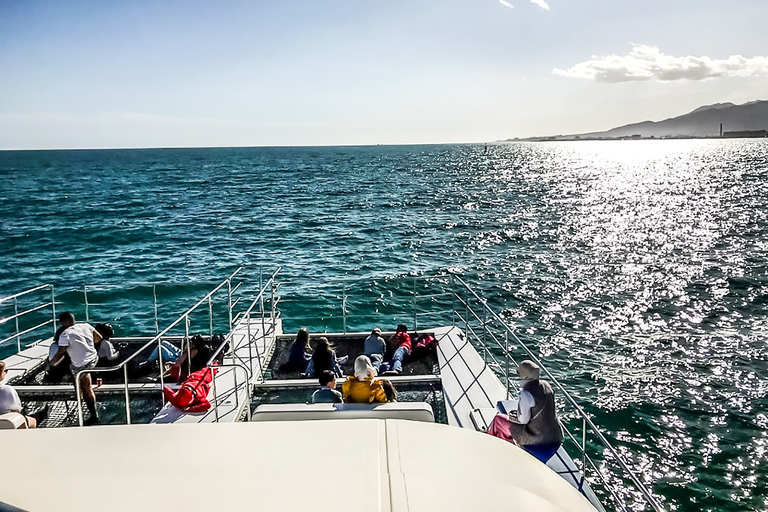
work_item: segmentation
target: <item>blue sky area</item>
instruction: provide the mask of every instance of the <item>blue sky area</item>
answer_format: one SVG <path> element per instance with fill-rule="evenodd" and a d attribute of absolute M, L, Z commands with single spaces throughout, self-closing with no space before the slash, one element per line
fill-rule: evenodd
<path fill-rule="evenodd" d="M 426 0 L 388 1 L 306 0 L 205 2 L 193 0 L 85 1 L 0 0 L 0 149 L 434 143 L 447 142 L 482 142 L 517 137 L 578 133 L 608 129 L 622 124 L 673 117 L 707 104 L 768 99 L 768 1 L 664 0 Z"/>

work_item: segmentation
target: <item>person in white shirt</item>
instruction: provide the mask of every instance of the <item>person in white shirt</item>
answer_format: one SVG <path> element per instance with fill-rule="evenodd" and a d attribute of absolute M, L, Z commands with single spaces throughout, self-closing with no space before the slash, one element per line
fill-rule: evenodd
<path fill-rule="evenodd" d="M 15 389 L 9 385 L 3 383 L 7 375 L 7 369 L 5 361 L 0 361 L 0 414 L 4 414 L 13 412 L 24 415 L 25 423 L 18 427 L 22 429 L 29 428 L 36 428 L 41 421 L 47 416 L 47 406 L 33 414 L 28 416 L 22 414 L 22 404 Z"/>
<path fill-rule="evenodd" d="M 98 364 L 98 354 L 94 344 L 102 340 L 102 336 L 89 323 L 75 323 L 74 314 L 67 312 L 60 315 L 59 320 L 65 328 L 61 334 L 58 341 L 59 349 L 50 362 L 50 366 L 56 366 L 61 363 L 65 356 L 69 355 L 71 360 L 70 371 L 75 378 L 82 371 L 92 369 Z M 90 412 L 90 416 L 85 423 L 89 425 L 98 423 L 98 414 L 96 410 L 96 398 L 92 386 L 90 373 L 83 373 L 80 377 L 79 382 L 83 397 Z"/>

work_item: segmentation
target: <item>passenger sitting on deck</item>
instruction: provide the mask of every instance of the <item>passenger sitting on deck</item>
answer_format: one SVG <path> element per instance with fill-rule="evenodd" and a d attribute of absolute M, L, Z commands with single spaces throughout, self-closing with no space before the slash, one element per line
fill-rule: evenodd
<path fill-rule="evenodd" d="M 381 379 L 374 380 L 375 372 L 368 357 L 363 355 L 356 358 L 354 365 L 354 376 L 350 376 L 342 385 L 342 393 L 344 401 L 348 403 L 359 403 L 388 402 L 387 397 Z"/>
<path fill-rule="evenodd" d="M 318 379 L 321 386 L 321 389 L 315 391 L 312 396 L 312 403 L 342 403 L 343 401 L 342 394 L 336 390 L 336 384 L 335 377 L 332 371 L 328 370 L 324 370 L 320 375 Z"/>
<path fill-rule="evenodd" d="M 210 346 L 200 334 L 196 334 L 191 339 L 187 345 L 186 350 L 183 350 L 181 355 L 171 367 L 169 371 L 169 378 L 174 379 L 178 382 L 182 382 L 190 375 L 204 368 L 213 352 Z"/>
<path fill-rule="evenodd" d="M 517 371 L 522 382 L 517 411 L 512 412 L 508 415 L 498 414 L 493 420 L 488 430 L 488 434 L 513 442 L 544 462 L 551 458 L 563 442 L 563 433 L 556 414 L 554 393 L 549 383 L 540 379 L 540 368 L 530 360 L 524 360 L 519 365 Z"/>
<path fill-rule="evenodd" d="M 207 367 L 191 374 L 181 385 L 175 393 L 170 387 L 166 386 L 163 389 L 164 398 L 174 406 L 185 412 L 193 413 L 204 412 L 210 409 L 211 405 L 207 397 L 210 390 L 211 383 L 217 369 L 211 367 Z"/>
<path fill-rule="evenodd" d="M 389 339 L 390 349 L 394 352 L 391 360 L 382 364 L 380 368 L 381 374 L 401 374 L 403 361 L 411 352 L 411 339 L 407 331 L 407 325 L 401 324 L 397 326 L 396 333 Z"/>
<path fill-rule="evenodd" d="M 24 429 L 29 428 L 35 428 L 47 417 L 48 411 L 48 405 L 29 415 L 23 415 L 22 412 L 22 406 L 18 394 L 15 389 L 9 385 L 3 383 L 7 375 L 6 363 L 0 360 L 0 415 L 12 412 L 22 414 L 25 422 L 18 428 Z"/>
<path fill-rule="evenodd" d="M 295 340 L 290 348 L 288 360 L 279 367 L 279 371 L 287 373 L 294 372 L 306 372 L 308 363 L 311 358 L 311 350 L 309 333 L 306 328 L 301 328 L 298 332 Z"/>
<path fill-rule="evenodd" d="M 386 350 L 386 341 L 381 337 L 382 331 L 378 327 L 373 329 L 370 335 L 366 339 L 364 343 L 364 354 L 370 358 L 372 366 L 378 375 Z"/>
<path fill-rule="evenodd" d="M 109 340 L 114 334 L 114 330 L 110 324 L 106 323 L 95 324 L 94 328 L 101 336 L 101 340 L 93 344 L 98 354 L 98 361 L 97 366 L 108 366 L 118 360 L 120 353 Z"/>
<path fill-rule="evenodd" d="M 162 350 L 162 359 L 163 363 L 171 363 L 177 361 L 181 355 L 181 350 L 169 341 L 163 339 L 160 343 Z M 160 352 L 156 346 L 146 361 L 152 363 L 159 360 Z"/>
<path fill-rule="evenodd" d="M 327 370 L 333 371 L 334 375 L 338 377 L 344 377 L 340 365 L 347 360 L 347 355 L 337 359 L 335 352 L 331 347 L 327 338 L 321 336 L 318 340 L 317 346 L 307 367 L 307 374 L 311 377 L 317 377 L 322 371 Z"/>

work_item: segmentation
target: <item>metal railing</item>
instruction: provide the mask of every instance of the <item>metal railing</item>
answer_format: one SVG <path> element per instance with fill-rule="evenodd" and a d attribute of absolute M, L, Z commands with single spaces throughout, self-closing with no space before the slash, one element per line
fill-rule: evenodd
<path fill-rule="evenodd" d="M 459 284 L 464 292 L 463 296 L 454 289 L 453 296 L 459 305 L 464 306 L 463 314 L 456 307 L 454 311 L 455 317 L 463 323 L 466 334 L 480 346 L 486 366 L 503 378 L 509 399 L 511 381 L 510 374 L 511 363 L 517 364 L 512 354 L 509 341 L 510 337 L 525 352 L 526 357 L 538 365 L 548 379 L 581 422 L 581 440 L 561 421 L 564 432 L 581 453 L 581 468 L 584 478 L 592 476 L 600 480 L 603 487 L 611 496 L 615 504 L 625 510 L 629 510 L 625 503 L 625 499 L 620 498 L 595 461 L 588 453 L 587 434 L 591 434 L 608 458 L 620 468 L 623 473 L 635 487 L 644 502 L 657 512 L 661 512 L 663 508 L 644 484 L 627 465 L 619 454 L 588 415 L 572 397 L 567 390 L 543 364 L 533 351 L 516 335 L 515 330 L 488 305 L 486 300 L 481 297 L 465 282 L 459 276 L 453 276 L 454 282 Z M 500 327 L 504 335 L 503 343 L 494 331 L 489 328 L 490 324 Z M 497 350 L 503 355 L 501 360 L 493 354 Z M 473 302 L 479 306 L 480 313 L 471 306 Z M 489 399 L 489 406 L 495 408 L 497 404 Z M 491 347 L 489 338 L 494 341 L 495 349 Z M 488 363 L 489 358 L 493 364 Z"/>
<path fill-rule="evenodd" d="M 233 339 L 234 331 L 229 332 L 210 357 L 205 366 L 212 367 L 215 361 L 223 359 L 224 348 L 229 344 L 232 363 L 217 363 L 217 368 L 231 367 L 235 369 L 242 369 L 245 375 L 244 381 L 246 392 L 246 407 L 248 421 L 251 417 L 250 403 L 253 381 L 254 359 L 254 347 L 256 351 L 255 357 L 258 364 L 261 381 L 264 381 L 264 370 L 262 360 L 262 354 L 259 350 L 259 342 L 274 333 L 276 319 L 279 315 L 276 309 L 279 300 L 276 296 L 276 292 L 279 286 L 275 279 L 280 270 L 279 266 L 266 283 L 260 285 L 261 289 L 248 308 L 239 315 L 239 319 L 247 322 L 246 340 L 249 354 L 246 358 L 238 354 Z M 260 336 L 254 335 L 251 331 L 250 317 L 258 305 L 262 327 Z M 216 422 L 220 420 L 218 393 L 216 378 L 212 380 L 214 396 L 213 405 Z M 265 304 L 265 296 L 268 288 L 270 292 L 270 301 L 271 306 L 270 317 L 271 331 L 267 330 L 267 320 Z M 240 407 L 238 390 L 239 386 L 236 373 L 233 373 L 236 410 Z"/>
<path fill-rule="evenodd" d="M 56 305 L 54 287 L 52 284 L 43 284 L 6 297 L 0 298 L 0 307 L 7 307 L 13 305 L 14 311 L 12 315 L 0 318 L 0 326 L 14 320 L 14 325 L 13 334 L 0 340 L 0 346 L 15 339 L 17 347 L 17 352 L 21 352 L 22 348 L 21 343 L 22 338 L 50 324 L 53 325 L 52 333 L 56 332 Z M 19 299 L 39 291 L 50 289 L 50 301 L 39 304 L 19 310 Z M 30 314 L 44 310 L 51 307 L 51 318 L 30 327 L 21 327 L 20 320 Z"/>
<path fill-rule="evenodd" d="M 160 376 L 160 388 L 164 387 L 162 344 L 164 336 L 183 321 L 185 331 L 182 352 L 186 346 L 188 357 L 190 350 L 189 341 L 190 315 L 202 305 L 207 303 L 209 312 L 209 325 L 212 332 L 213 320 L 212 296 L 226 286 L 227 290 L 228 327 L 231 328 L 233 315 L 232 310 L 232 279 L 243 269 L 240 267 L 228 277 L 169 325 L 118 365 L 106 368 L 97 368 L 80 371 L 75 377 L 75 383 L 79 425 L 83 426 L 83 416 L 80 381 L 81 376 L 86 373 L 94 374 L 103 373 L 108 373 L 122 370 L 124 383 L 126 418 L 127 423 L 131 425 L 130 401 L 128 383 L 128 364 L 137 358 L 141 352 L 152 345 L 157 343 L 159 364 L 161 369 Z"/>
<path fill-rule="evenodd" d="M 512 352 L 519 346 L 524 357 L 537 363 L 560 397 L 580 423 L 580 431 L 576 432 L 561 421 L 566 436 L 578 450 L 582 481 L 586 478 L 599 483 L 620 509 L 630 510 L 626 500 L 618 496 L 618 491 L 627 493 L 626 489 L 617 490 L 617 481 L 610 482 L 598 464 L 591 454 L 601 449 L 605 459 L 616 466 L 628 485 L 636 489 L 636 501 L 658 512 L 663 510 L 658 501 L 629 467 L 605 436 L 567 390 L 542 363 L 532 349 L 518 337 L 514 329 L 509 325 L 464 281 L 458 276 L 451 274 L 440 277 L 421 276 L 397 280 L 383 279 L 366 284 L 367 291 L 377 296 L 372 304 L 359 298 L 364 295 L 350 279 L 326 281 L 323 291 L 329 287 L 337 292 L 321 293 L 313 288 L 313 293 L 299 299 L 302 320 L 312 319 L 313 312 L 323 311 L 326 329 L 339 324 L 343 333 L 355 331 L 354 325 L 365 325 L 359 331 L 369 331 L 374 325 L 413 322 L 413 331 L 419 331 L 424 326 L 454 325 L 461 324 L 467 336 L 481 353 L 487 370 L 492 371 L 504 384 L 509 399 L 512 387 L 517 387 L 509 375 L 518 366 Z M 496 402 L 490 399 L 486 393 L 487 404 L 476 404 L 472 406 L 496 408 Z"/>

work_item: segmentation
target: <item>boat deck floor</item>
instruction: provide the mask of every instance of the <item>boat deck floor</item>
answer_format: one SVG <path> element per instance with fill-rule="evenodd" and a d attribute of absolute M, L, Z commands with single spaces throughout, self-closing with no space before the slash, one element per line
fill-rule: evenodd
<path fill-rule="evenodd" d="M 311 334 L 310 343 L 314 346 L 314 341 L 323 336 L 328 339 L 338 358 L 347 356 L 347 360 L 340 365 L 344 375 L 354 375 L 354 360 L 364 352 L 364 342 L 370 333 L 362 333 L 334 334 Z M 427 379 L 439 373 L 437 356 L 434 350 L 415 348 L 410 356 L 405 359 L 402 372 L 399 376 L 411 376 L 415 378 L 422 376 Z M 308 380 L 299 372 L 289 372 L 281 371 L 281 367 L 288 359 L 290 348 L 296 337 L 295 335 L 283 335 L 277 337 L 276 344 L 275 356 L 269 363 L 266 376 L 268 380 Z M 394 333 L 383 333 L 383 338 L 387 339 Z M 385 361 L 391 356 L 391 354 L 386 354 Z"/>

